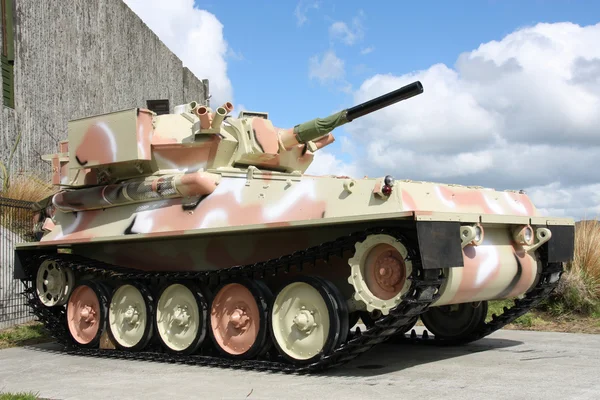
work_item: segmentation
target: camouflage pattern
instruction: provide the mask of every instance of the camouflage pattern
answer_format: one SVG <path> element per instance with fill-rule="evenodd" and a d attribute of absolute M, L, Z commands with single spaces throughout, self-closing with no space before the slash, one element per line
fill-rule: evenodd
<path fill-rule="evenodd" d="M 80 119 L 69 123 L 68 142 L 61 142 L 59 152 L 44 158 L 52 162 L 55 184 L 64 189 L 40 206 L 36 222 L 41 240 L 37 243 L 20 245 L 19 249 L 42 248 L 70 245 L 73 252 L 117 264 L 145 270 L 199 270 L 216 269 L 278 256 L 328 240 L 376 222 L 391 224 L 395 221 L 455 221 L 484 230 L 481 243 L 468 243 L 462 248 L 464 265 L 443 270 L 448 277 L 437 305 L 513 297 L 527 292 L 536 282 L 540 260 L 535 250 L 529 250 L 516 233 L 530 226 L 574 225 L 574 220 L 542 216 L 525 193 L 429 182 L 392 181 L 391 177 L 355 178 L 344 176 L 311 176 L 304 173 L 313 160 L 315 152 L 333 142 L 332 130 L 349 121 L 345 112 L 285 129 L 275 127 L 270 120 L 259 116 L 229 116 L 234 107 L 228 102 L 214 110 L 194 102 L 176 108 L 178 113 L 161 115 L 139 108 Z M 332 269 L 333 279 L 350 298 L 352 288 L 346 281 L 349 272 L 346 264 Z"/>

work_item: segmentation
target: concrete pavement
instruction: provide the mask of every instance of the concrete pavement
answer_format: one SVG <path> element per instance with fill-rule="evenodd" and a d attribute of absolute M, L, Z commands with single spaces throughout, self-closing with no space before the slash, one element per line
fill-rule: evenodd
<path fill-rule="evenodd" d="M 380 345 L 345 366 L 316 376 L 301 376 L 182 365 L 73 356 L 47 351 L 57 346 L 49 344 L 26 348 L 0 350 L 0 391 L 36 391 L 44 398 L 63 399 L 218 399 L 341 399 L 346 398 L 373 399 L 495 399 L 599 399 L 600 335 L 569 334 L 502 330 L 467 346 L 451 348 L 386 344 Z"/>

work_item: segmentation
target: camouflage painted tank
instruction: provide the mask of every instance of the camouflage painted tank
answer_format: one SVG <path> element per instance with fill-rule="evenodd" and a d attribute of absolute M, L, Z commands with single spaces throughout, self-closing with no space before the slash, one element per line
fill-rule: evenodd
<path fill-rule="evenodd" d="M 420 81 L 331 116 L 282 130 L 272 125 L 267 113 L 241 112 L 237 118 L 230 115 L 233 107 L 229 102 L 213 110 L 195 102 L 176 107 L 173 114 L 160 115 L 138 108 L 70 121 L 67 141 L 60 143 L 60 152 L 46 157 L 54 166 L 54 182 L 62 190 L 37 206 L 35 224 L 39 241 L 16 247 L 15 278 L 24 281 L 33 311 L 60 342 L 83 354 L 159 359 L 192 363 L 289 371 L 313 371 L 342 364 L 388 338 L 412 340 L 407 334 L 420 317 L 435 338 L 431 343 L 463 343 L 481 338 L 522 315 L 550 293 L 560 278 L 562 263 L 573 258 L 574 221 L 542 216 L 523 192 L 394 179 L 391 175 L 361 179 L 344 176 L 310 176 L 304 173 L 312 161 L 315 152 L 333 142 L 332 129 L 365 115 L 423 92 Z M 488 300 L 516 298 L 515 306 L 486 322 Z M 353 328 L 361 318 L 363 330 Z"/>

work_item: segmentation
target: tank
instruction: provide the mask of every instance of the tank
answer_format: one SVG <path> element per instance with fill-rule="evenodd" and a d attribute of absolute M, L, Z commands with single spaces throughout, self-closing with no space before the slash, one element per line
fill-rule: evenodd
<path fill-rule="evenodd" d="M 59 143 L 59 152 L 43 157 L 52 163 L 56 194 L 36 204 L 33 224 L 37 241 L 16 245 L 14 278 L 22 281 L 31 310 L 60 344 L 77 354 L 290 372 L 313 372 L 340 366 L 388 339 L 440 345 L 467 343 L 482 338 L 518 318 L 548 296 L 560 279 L 564 263 L 572 259 L 574 250 L 574 220 L 541 215 L 525 192 L 452 184 L 394 179 L 391 173 L 380 177 L 320 176 L 305 174 L 316 152 L 335 141 L 331 131 L 358 118 L 423 93 L 423 85 L 418 81 L 325 118 L 318 118 L 283 130 L 274 125 L 266 112 L 241 111 L 235 118 L 231 102 L 215 108 L 195 102 L 176 106 L 173 113 L 159 115 L 141 107 L 68 121 L 68 140 Z M 486 321 L 488 301 L 514 298 L 514 306 Z M 420 318 L 427 330 L 418 337 L 413 327 Z"/>

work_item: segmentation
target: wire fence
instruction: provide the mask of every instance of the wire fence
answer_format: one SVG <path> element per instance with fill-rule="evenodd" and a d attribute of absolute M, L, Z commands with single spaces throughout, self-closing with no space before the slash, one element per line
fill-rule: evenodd
<path fill-rule="evenodd" d="M 24 201 L 0 197 L 0 329 L 31 321 L 34 319 L 25 303 L 25 297 L 21 294 L 25 288 L 19 280 L 13 279 L 14 261 L 14 246 L 19 243 L 33 241 L 34 237 L 32 233 L 33 224 L 32 203 Z"/>

